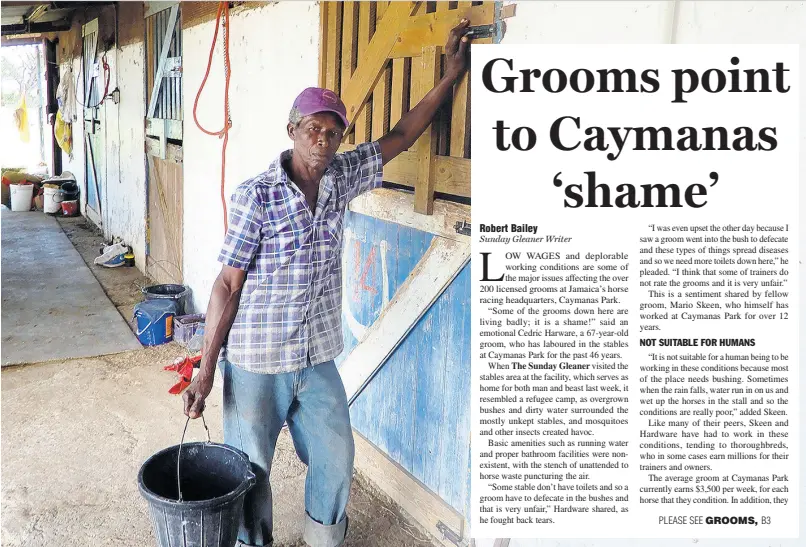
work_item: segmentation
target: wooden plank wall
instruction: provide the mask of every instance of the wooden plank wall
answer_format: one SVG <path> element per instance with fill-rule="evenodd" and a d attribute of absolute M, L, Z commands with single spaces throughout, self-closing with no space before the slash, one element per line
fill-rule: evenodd
<path fill-rule="evenodd" d="M 148 194 L 148 218 L 149 242 L 147 273 L 159 283 L 183 283 L 182 265 L 183 247 L 182 243 L 183 195 L 183 165 L 169 159 L 165 160 L 147 153 L 149 185 Z"/>
<path fill-rule="evenodd" d="M 470 291 L 469 266 L 466 266 L 415 327 L 353 404 L 351 411 L 353 427 L 459 512 L 468 515 L 469 492 L 470 394 L 470 311 L 467 296 Z M 428 248 L 433 235 L 356 213 L 347 213 L 344 255 L 345 311 L 363 326 L 370 326 L 379 315 L 384 303 L 384 271 L 390 298 L 404 281 Z M 348 355 L 357 341 L 348 321 L 344 321 L 345 347 L 342 357 Z"/>
<path fill-rule="evenodd" d="M 441 51 L 450 30 L 462 17 L 469 17 L 473 25 L 493 23 L 494 2 L 412 2 L 401 8 L 401 1 L 394 7 L 384 0 L 379 2 L 321 2 L 320 7 L 320 85 L 332 89 L 344 99 L 355 125 L 345 138 L 343 149 L 380 138 L 423 96 L 444 73 L 445 56 Z M 418 196 L 414 208 L 419 212 L 431 214 L 435 192 L 458 198 L 470 198 L 470 154 L 469 79 L 467 73 L 456 85 L 452 96 L 442 107 L 431 130 L 427 130 L 426 137 L 385 167 L 384 180 L 414 190 Z M 369 97 L 356 105 L 351 102 L 356 95 Z M 368 64 L 380 70 L 361 71 Z M 355 89 L 366 85 L 370 86 L 359 93 Z M 478 43 L 491 42 L 491 38 L 478 41 Z M 356 106 L 355 114 L 351 115 L 352 106 Z M 383 55 L 381 60 L 372 55 Z"/>

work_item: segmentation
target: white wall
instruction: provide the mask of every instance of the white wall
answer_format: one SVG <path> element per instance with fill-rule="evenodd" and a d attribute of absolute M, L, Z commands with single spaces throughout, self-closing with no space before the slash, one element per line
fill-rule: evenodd
<path fill-rule="evenodd" d="M 145 270 L 145 222 L 146 214 L 144 132 L 144 46 L 142 42 L 124 46 L 108 54 L 112 75 L 109 88 L 110 92 L 118 86 L 121 91 L 121 101 L 117 106 L 110 100 L 106 100 L 106 175 L 104 223 L 104 232 L 107 238 L 120 237 L 133 249 L 136 263 L 141 270 Z"/>
<path fill-rule="evenodd" d="M 232 11 L 230 18 L 232 33 L 230 44 L 231 66 L 230 101 L 233 126 L 230 132 L 226 163 L 226 199 L 239 183 L 266 170 L 270 162 L 282 151 L 291 146 L 286 131 L 288 113 L 295 97 L 304 87 L 317 85 L 319 8 L 315 2 L 280 2 L 255 9 Z M 223 220 L 220 196 L 221 140 L 202 133 L 193 121 L 193 104 L 206 68 L 215 22 L 211 21 L 183 31 L 184 127 L 184 229 L 183 268 L 185 283 L 192 288 L 195 309 L 202 312 L 206 309 L 212 285 L 221 267 L 216 261 L 223 239 Z M 220 130 L 223 124 L 223 64 L 220 47 L 216 50 L 212 69 L 198 107 L 199 122 L 208 130 Z"/>
<path fill-rule="evenodd" d="M 804 43 L 806 32 L 806 4 L 801 1 L 784 2 L 761 0 L 754 1 L 728 0 L 717 2 L 706 0 L 622 1 L 554 1 L 506 2 L 516 4 L 516 16 L 506 20 L 507 29 L 501 43 L 515 44 L 520 43 L 616 43 Z"/>
<path fill-rule="evenodd" d="M 713 1 L 562 1 L 508 2 L 517 4 L 515 17 L 507 20 L 507 30 L 502 42 L 510 44 L 527 43 L 614 43 L 797 43 L 801 45 L 800 72 L 801 106 L 800 110 L 801 144 L 801 157 L 806 157 L 806 84 L 806 2 L 750 1 L 739 0 Z M 523 539 L 511 541 L 510 547 L 685 547 L 693 545 L 700 547 L 793 547 L 805 544 L 803 540 L 709 540 L 687 539 L 653 540 L 584 540 Z M 801 522 L 806 522 L 806 488 L 801 486 Z M 477 547 L 493 547 L 494 539 L 477 539 Z M 806 169 L 800 168 L 801 187 L 806 185 Z M 801 192 L 801 217 L 806 207 L 804 196 L 805 192 Z M 801 380 L 801 392 L 806 392 L 806 375 Z M 801 477 L 806 476 L 806 466 L 801 460 Z M 801 226 L 801 245 L 803 245 L 805 227 Z"/>
<path fill-rule="evenodd" d="M 636 1 L 632 0 L 610 1 L 594 0 L 590 1 L 568 1 L 554 2 L 544 1 L 522 2 L 508 2 L 516 5 L 516 16 L 506 20 L 507 29 L 501 43 L 544 43 L 549 44 L 572 43 L 669 43 L 674 1 Z"/>

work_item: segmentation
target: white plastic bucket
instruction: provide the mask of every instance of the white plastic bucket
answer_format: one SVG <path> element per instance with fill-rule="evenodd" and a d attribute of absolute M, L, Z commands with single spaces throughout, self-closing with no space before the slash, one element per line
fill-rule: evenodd
<path fill-rule="evenodd" d="M 24 185 L 14 184 L 10 184 L 11 211 L 22 212 L 26 212 L 31 210 L 34 186 L 31 184 Z"/>
<path fill-rule="evenodd" d="M 44 189 L 44 213 L 54 214 L 61 211 L 61 204 L 65 193 L 59 188 L 48 188 L 47 185 Z"/>

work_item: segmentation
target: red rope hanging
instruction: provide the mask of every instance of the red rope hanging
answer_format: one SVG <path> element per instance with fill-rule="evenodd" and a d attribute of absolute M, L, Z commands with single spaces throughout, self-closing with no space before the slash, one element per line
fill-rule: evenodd
<path fill-rule="evenodd" d="M 199 129 L 206 134 L 223 138 L 221 166 L 221 179 L 220 194 L 224 218 L 224 230 L 226 235 L 228 227 L 226 198 L 225 193 L 225 176 L 226 154 L 228 139 L 228 133 L 232 125 L 229 103 L 229 89 L 231 72 L 229 52 L 229 3 L 223 1 L 219 3 L 214 34 L 209 55 L 207 68 L 195 100 L 193 110 L 194 121 Z M 200 123 L 197 116 L 197 109 L 200 96 L 209 76 L 222 15 L 224 16 L 223 35 L 224 69 L 225 77 L 224 108 L 224 127 L 218 131 L 211 131 L 204 128 Z"/>

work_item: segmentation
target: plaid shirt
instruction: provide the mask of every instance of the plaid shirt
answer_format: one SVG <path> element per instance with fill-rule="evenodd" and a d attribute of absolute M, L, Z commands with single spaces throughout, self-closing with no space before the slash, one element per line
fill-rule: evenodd
<path fill-rule="evenodd" d="M 343 218 L 347 203 L 360 194 L 380 186 L 382 181 L 382 160 L 379 143 L 359 144 L 353 151 L 336 155 L 321 178 L 315 214 L 311 214 L 304 195 L 289 178 L 281 164 L 292 156 L 290 149 L 273 161 L 266 172 L 241 184 L 232 196 L 229 228 L 218 260 L 224 264 L 247 271 L 237 314 L 220 356 L 246 370 L 259 373 L 277 373 L 293 371 L 306 367 L 309 358 L 312 365 L 328 361 L 339 355 L 343 349 L 341 318 L 342 286 L 341 266 Z"/>

